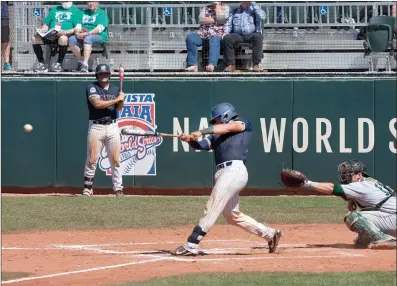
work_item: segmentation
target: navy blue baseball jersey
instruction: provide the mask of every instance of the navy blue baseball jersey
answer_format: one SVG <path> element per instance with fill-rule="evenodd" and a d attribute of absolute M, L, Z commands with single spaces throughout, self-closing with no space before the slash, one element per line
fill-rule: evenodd
<path fill-rule="evenodd" d="M 212 135 L 207 138 L 210 140 L 210 147 L 214 152 L 216 165 L 220 164 L 227 161 L 234 160 L 241 160 L 245 162 L 249 144 L 250 144 L 252 133 L 252 126 L 250 120 L 243 118 L 239 117 L 234 121 L 240 121 L 244 123 L 245 127 L 244 131 L 237 133 L 230 133 L 222 135 Z"/>
<path fill-rule="evenodd" d="M 118 97 L 119 92 L 119 88 L 109 84 L 109 88 L 107 90 L 101 87 L 97 81 L 88 86 L 86 90 L 87 103 L 89 112 L 89 120 L 106 121 L 114 119 L 117 119 L 117 104 L 116 104 L 104 109 L 96 109 L 90 101 L 90 97 L 97 97 L 103 101 L 107 101 L 112 100 Z"/>

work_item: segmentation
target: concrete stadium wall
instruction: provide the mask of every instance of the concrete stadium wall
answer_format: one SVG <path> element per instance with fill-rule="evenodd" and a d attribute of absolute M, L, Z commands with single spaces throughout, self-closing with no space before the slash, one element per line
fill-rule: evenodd
<path fill-rule="evenodd" d="M 396 189 L 396 79 L 348 79 L 292 79 L 284 80 L 272 79 L 194 80 L 190 79 L 154 80 L 124 80 L 124 90 L 127 96 L 120 124 L 135 125 L 145 129 L 157 128 L 159 132 L 189 132 L 207 126 L 211 108 L 215 103 L 230 102 L 236 106 L 238 112 L 253 122 L 253 136 L 248 155 L 249 182 L 247 188 L 255 190 L 281 190 L 279 175 L 282 166 L 295 168 L 307 174 L 311 180 L 337 182 L 337 165 L 342 161 L 355 158 L 365 162 L 371 175 Z M 88 115 L 84 88 L 91 82 L 85 79 L 32 80 L 14 79 L 2 79 L 2 170 L 1 179 L 4 191 L 9 187 L 82 187 L 86 150 Z M 123 145 L 121 154 L 122 168 L 126 174 L 123 178 L 125 187 L 145 189 L 197 189 L 210 188 L 213 184 L 214 165 L 212 152 L 196 152 L 176 139 L 168 138 L 152 140 L 122 136 Z M 109 163 L 103 151 L 96 174 L 95 188 L 111 188 L 111 178 L 106 175 Z M 31 133 L 24 132 L 23 125 L 27 123 L 32 124 L 34 129 Z"/>

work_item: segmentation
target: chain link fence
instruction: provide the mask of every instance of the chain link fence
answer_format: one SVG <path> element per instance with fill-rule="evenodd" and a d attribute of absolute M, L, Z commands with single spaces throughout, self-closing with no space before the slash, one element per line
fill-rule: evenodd
<path fill-rule="evenodd" d="M 395 2 L 321 2 L 268 3 L 256 2 L 267 15 L 263 22 L 263 57 L 259 69 L 267 71 L 325 70 L 330 71 L 353 70 L 368 70 L 368 60 L 364 56 L 363 38 L 361 37 L 362 27 L 367 26 L 370 18 L 377 15 L 392 15 L 392 9 Z M 100 7 L 106 11 L 109 19 L 108 35 L 109 39 L 104 53 L 103 47 L 94 47 L 89 63 L 90 70 L 98 63 L 115 63 L 116 70 L 119 63 L 123 62 L 126 72 L 176 72 L 185 70 L 187 57 L 186 38 L 190 33 L 199 31 L 199 14 L 206 3 L 148 4 L 135 4 L 128 2 L 121 4 L 101 3 Z M 44 2 L 13 2 L 10 8 L 11 22 L 12 64 L 15 71 L 24 72 L 31 71 L 37 61 L 32 48 L 31 39 L 36 29 L 42 26 L 45 17 L 53 6 L 41 4 Z M 236 64 L 238 70 L 252 70 L 252 47 L 244 45 L 236 49 Z M 63 63 L 64 72 L 71 72 L 78 65 L 75 58 L 69 50 Z M 208 47 L 203 45 L 199 52 L 199 70 L 204 70 L 208 60 Z M 221 54 L 216 71 L 223 71 L 225 65 L 223 59 L 223 48 L 221 48 Z M 53 62 L 57 57 L 51 56 L 49 49 L 44 49 L 47 62 Z M 237 7 L 239 3 L 224 2 L 231 8 Z M 85 9 L 87 4 L 77 4 L 78 8 Z"/>

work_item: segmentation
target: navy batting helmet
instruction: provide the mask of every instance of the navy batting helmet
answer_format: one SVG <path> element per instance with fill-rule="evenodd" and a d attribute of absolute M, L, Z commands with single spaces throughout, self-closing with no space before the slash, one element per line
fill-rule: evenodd
<path fill-rule="evenodd" d="M 96 78 L 98 78 L 98 74 L 101 73 L 108 73 L 110 76 L 111 72 L 110 67 L 106 64 L 99 64 L 96 68 L 95 72 L 96 76 Z"/>
<path fill-rule="evenodd" d="M 229 103 L 221 103 L 212 108 L 212 118 L 211 116 L 210 124 L 214 124 L 216 119 L 220 118 L 221 123 L 225 124 L 229 122 L 231 120 L 237 117 L 238 115 L 233 105 Z"/>
<path fill-rule="evenodd" d="M 352 175 L 360 172 L 362 173 L 364 177 L 370 177 L 367 172 L 367 169 L 364 163 L 358 160 L 353 159 L 355 160 L 349 160 L 342 163 L 338 166 L 339 177 L 341 185 L 342 184 L 348 184 L 352 182 Z"/>

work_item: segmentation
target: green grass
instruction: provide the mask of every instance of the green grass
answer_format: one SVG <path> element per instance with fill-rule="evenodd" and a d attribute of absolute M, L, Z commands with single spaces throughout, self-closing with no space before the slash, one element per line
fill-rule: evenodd
<path fill-rule="evenodd" d="M 245 272 L 243 273 L 220 273 L 214 274 L 210 273 L 192 274 L 155 279 L 143 282 L 118 284 L 125 286 L 129 285 L 150 286 L 163 286 L 170 285 L 174 286 L 187 285 L 209 285 L 213 286 L 248 285 L 315 285 L 350 286 L 355 285 L 376 286 L 380 285 L 387 286 L 396 285 L 396 272 L 352 272 L 311 274 L 313 273 L 276 273 L 254 272 Z"/>
<path fill-rule="evenodd" d="M 22 272 L 1 272 L 1 280 L 3 281 L 15 279 L 26 277 L 30 275 L 30 273 Z"/>
<path fill-rule="evenodd" d="M 143 197 L 127 196 L 122 198 L 110 197 L 36 197 L 2 197 L 2 233 L 59 230 L 113 229 L 136 228 L 151 228 L 193 225 L 202 217 L 207 197 Z M 347 210 L 346 205 L 341 199 L 330 197 L 242 197 L 240 206 L 241 210 L 258 220 L 270 223 L 288 224 L 311 223 L 342 223 Z M 222 215 L 217 223 L 225 223 Z"/>

